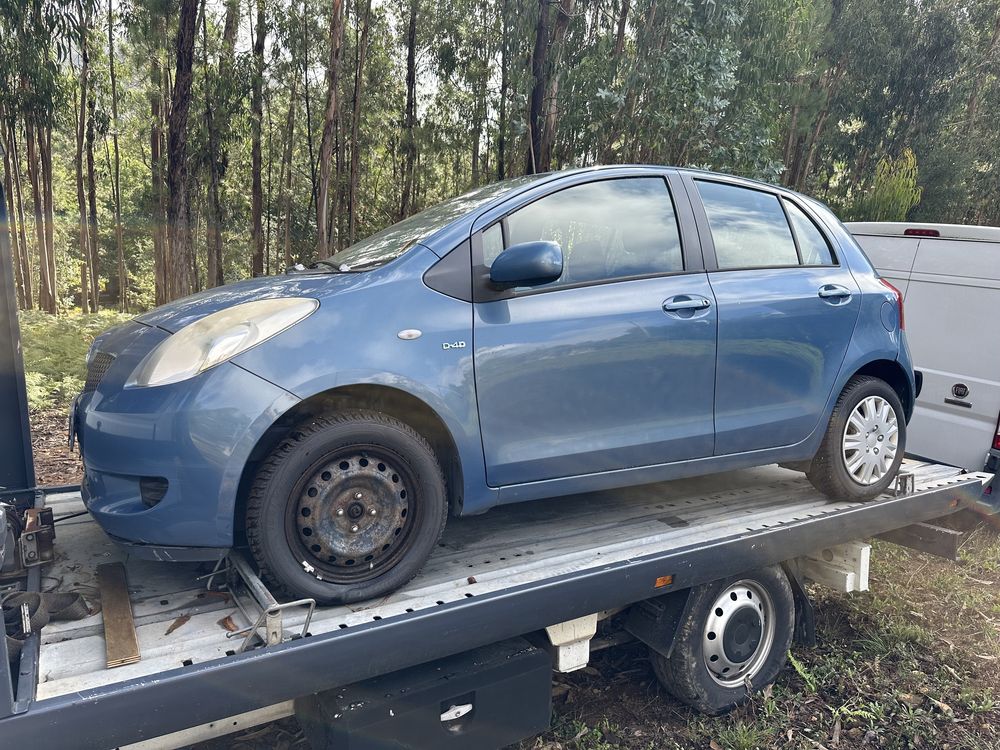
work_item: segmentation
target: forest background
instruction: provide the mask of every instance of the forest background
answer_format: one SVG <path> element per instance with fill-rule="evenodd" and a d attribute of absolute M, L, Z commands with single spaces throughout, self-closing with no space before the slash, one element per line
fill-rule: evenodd
<path fill-rule="evenodd" d="M 198 290 L 323 257 L 439 200 L 504 177 L 591 164 L 645 162 L 704 167 L 778 182 L 826 201 L 842 218 L 1000 224 L 1000 3 L 995 0 L 263 0 L 0 0 L 0 141 L 17 299 L 24 327 L 42 344 L 63 332 L 71 341 L 127 315 Z M 71 330 L 44 319 L 45 314 L 74 320 Z M 27 367 L 48 381 L 67 373 Z M 54 364 L 71 353 L 57 347 L 49 353 Z"/>

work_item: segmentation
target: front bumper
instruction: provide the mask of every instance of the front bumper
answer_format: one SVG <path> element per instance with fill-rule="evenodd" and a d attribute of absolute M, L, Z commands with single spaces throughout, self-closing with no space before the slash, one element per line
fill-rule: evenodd
<path fill-rule="evenodd" d="M 124 382 L 142 356 L 167 334 L 144 326 L 132 330 L 103 381 L 94 391 L 78 398 L 72 418 L 84 460 L 83 496 L 89 511 L 106 532 L 142 557 L 153 559 L 216 559 L 233 544 L 236 501 L 242 475 L 253 450 L 268 428 L 299 400 L 295 396 L 232 363 L 223 364 L 181 383 L 151 388 L 123 388 Z M 149 493 L 151 483 L 158 491 Z"/>

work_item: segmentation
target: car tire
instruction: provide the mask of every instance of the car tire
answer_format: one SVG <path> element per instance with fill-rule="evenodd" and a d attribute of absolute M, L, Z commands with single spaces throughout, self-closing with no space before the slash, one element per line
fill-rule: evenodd
<path fill-rule="evenodd" d="M 807 477 L 816 489 L 831 499 L 847 501 L 865 501 L 874 499 L 883 493 L 894 480 L 902 461 L 905 449 L 906 421 L 902 404 L 896 391 L 885 381 L 871 376 L 856 376 L 848 382 L 835 405 L 820 447 L 807 472 Z M 872 405 L 876 405 L 874 412 L 878 413 L 886 406 L 891 412 L 888 417 L 873 416 L 870 424 L 862 425 L 866 412 L 873 412 Z M 887 444 L 893 449 L 891 461 L 885 461 Z M 867 467 L 874 467 L 871 476 L 866 475 Z M 871 433 L 865 431 L 870 425 Z M 857 469 L 854 462 L 860 462 Z"/>
<path fill-rule="evenodd" d="M 247 498 L 246 532 L 250 550 L 266 583 L 287 599 L 311 598 L 322 604 L 350 603 L 382 596 L 402 587 L 417 574 L 437 544 L 447 520 L 448 505 L 445 483 L 437 458 L 427 441 L 406 424 L 380 412 L 355 411 L 312 419 L 293 430 L 259 466 Z"/>
<path fill-rule="evenodd" d="M 678 626 L 669 657 L 650 649 L 650 656 L 655 675 L 665 690 L 682 702 L 706 714 L 717 715 L 727 712 L 747 701 L 750 694 L 772 683 L 784 666 L 794 632 L 795 608 L 792 590 L 786 575 L 780 566 L 772 566 L 691 589 L 683 621 Z"/>

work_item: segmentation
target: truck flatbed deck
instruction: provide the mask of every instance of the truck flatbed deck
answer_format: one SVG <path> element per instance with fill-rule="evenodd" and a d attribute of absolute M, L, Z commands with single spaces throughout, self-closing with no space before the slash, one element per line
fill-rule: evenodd
<path fill-rule="evenodd" d="M 943 516 L 975 502 L 990 477 L 935 464 L 907 461 L 902 470 L 913 474 L 914 491 L 864 504 L 830 501 L 818 494 L 801 474 L 773 466 L 713 476 L 497 508 L 482 517 L 451 520 L 436 552 L 415 580 L 391 596 L 361 605 L 317 608 L 308 624 L 306 637 L 238 653 L 243 637 L 231 637 L 251 625 L 239 604 L 252 611 L 251 601 L 235 601 L 230 592 L 205 590 L 206 565 L 130 560 L 86 514 L 57 524 L 56 560 L 42 572 L 42 589 L 75 590 L 96 599 L 96 565 L 117 560 L 125 564 L 142 659 L 133 664 L 107 670 L 101 614 L 78 621 L 48 624 L 42 631 L 34 699 L 22 713 L 0 720 L 0 736 L 13 747 L 19 742 L 96 747 L 122 745 L 234 716 L 231 729 L 291 713 L 291 699 L 415 665 L 676 590 L 814 553 L 828 547 Z M 57 519 L 84 510 L 78 493 L 63 493 L 46 498 Z M 284 632 L 296 633 L 304 626 L 306 607 L 284 611 Z"/>

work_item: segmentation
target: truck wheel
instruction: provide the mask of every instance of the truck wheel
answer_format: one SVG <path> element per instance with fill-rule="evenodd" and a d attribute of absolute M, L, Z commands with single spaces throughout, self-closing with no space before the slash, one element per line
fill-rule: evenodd
<path fill-rule="evenodd" d="M 654 671 L 661 685 L 676 698 L 706 714 L 715 715 L 724 713 L 745 702 L 751 692 L 759 690 L 772 682 L 784 665 L 793 634 L 795 612 L 793 594 L 786 575 L 778 565 L 692 588 L 685 618 L 678 627 L 670 656 L 666 657 L 651 649 L 650 653 Z"/>
<path fill-rule="evenodd" d="M 408 425 L 378 412 L 357 411 L 314 419 L 294 430 L 259 467 L 247 500 L 246 529 L 249 546 L 265 581 L 289 598 L 312 598 L 323 604 L 355 602 L 381 596 L 403 586 L 420 570 L 434 548 L 446 524 L 448 504 L 442 471 L 429 444 Z"/>
<path fill-rule="evenodd" d="M 906 424 L 902 405 L 896 391 L 883 380 L 869 376 L 856 376 L 848 382 L 836 404 L 819 450 L 811 463 L 807 476 L 816 489 L 834 500 L 862 501 L 874 499 L 884 492 L 896 476 L 904 454 Z"/>

